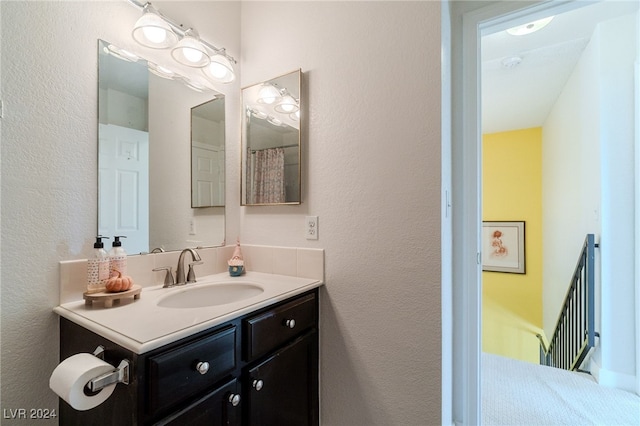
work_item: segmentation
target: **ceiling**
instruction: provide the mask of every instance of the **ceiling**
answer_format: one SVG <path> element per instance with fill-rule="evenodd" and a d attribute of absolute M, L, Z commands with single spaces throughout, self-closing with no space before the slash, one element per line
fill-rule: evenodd
<path fill-rule="evenodd" d="M 614 1 L 610 0 L 584 6 L 556 16 L 547 26 L 532 34 L 521 36 L 512 36 L 505 31 L 501 31 L 482 37 L 482 133 L 489 133 L 542 126 L 545 120 L 571 74 L 584 49 L 587 45 L 598 23 L 620 16 L 637 12 L 639 1 Z M 503 66 L 503 60 L 518 56 L 522 62 L 511 68 Z"/>

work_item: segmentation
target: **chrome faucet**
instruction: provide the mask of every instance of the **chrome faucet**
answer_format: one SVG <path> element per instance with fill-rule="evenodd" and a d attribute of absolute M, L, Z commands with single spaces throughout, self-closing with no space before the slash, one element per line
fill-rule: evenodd
<path fill-rule="evenodd" d="M 195 273 L 193 269 L 193 265 L 203 264 L 199 255 L 195 249 L 187 248 L 180 253 L 176 273 L 176 285 L 183 285 L 188 283 L 192 283 L 196 282 Z M 191 255 L 193 262 L 189 263 L 188 273 L 185 282 L 184 263 L 184 256 L 188 251 Z"/>

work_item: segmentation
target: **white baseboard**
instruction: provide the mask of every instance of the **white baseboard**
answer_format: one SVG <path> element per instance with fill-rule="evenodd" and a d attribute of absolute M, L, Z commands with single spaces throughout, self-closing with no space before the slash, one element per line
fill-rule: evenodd
<path fill-rule="evenodd" d="M 596 362 L 592 358 L 590 361 L 590 369 L 591 373 L 599 384 L 603 386 L 620 389 L 635 393 L 637 392 L 636 386 L 637 380 L 636 376 L 613 371 L 603 368 Z"/>

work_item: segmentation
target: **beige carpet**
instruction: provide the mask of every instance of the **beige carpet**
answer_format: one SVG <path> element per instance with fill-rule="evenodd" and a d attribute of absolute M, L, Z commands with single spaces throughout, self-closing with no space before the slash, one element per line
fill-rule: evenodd
<path fill-rule="evenodd" d="M 608 426 L 625 425 L 640 426 L 640 397 L 633 393 L 601 386 L 588 374 L 572 372 L 511 359 L 495 355 L 484 353 L 482 357 L 482 425 L 520 426 L 531 425 L 539 426 L 544 425 L 604 425 Z"/>

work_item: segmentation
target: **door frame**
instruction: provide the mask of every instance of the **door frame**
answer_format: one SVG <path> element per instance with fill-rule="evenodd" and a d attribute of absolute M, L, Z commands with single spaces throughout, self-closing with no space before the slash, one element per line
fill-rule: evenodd
<path fill-rule="evenodd" d="M 461 2 L 448 0 L 447 4 L 450 21 L 450 53 L 444 45 L 444 68 L 451 70 L 451 109 L 445 101 L 443 108 L 443 125 L 451 124 L 450 146 L 444 141 L 443 153 L 451 152 L 451 168 L 443 166 L 443 184 L 452 183 L 450 188 L 444 187 L 443 229 L 445 233 L 451 220 L 450 234 L 443 236 L 443 259 L 449 249 L 452 256 L 451 270 L 443 274 L 443 289 L 451 287 L 451 304 L 443 297 L 443 359 L 451 359 L 451 364 L 443 363 L 443 424 L 481 425 L 481 309 L 482 296 L 481 263 L 481 198 L 482 194 L 481 163 L 481 126 L 480 121 L 481 103 L 480 46 L 482 36 L 517 25 L 514 21 L 520 20 L 524 23 L 536 20 L 549 13 L 559 14 L 585 5 L 589 2 L 574 0 L 503 1 Z M 446 369 L 451 366 L 452 376 L 447 376 Z M 446 335 L 450 326 L 451 336 Z M 446 215 L 451 210 L 450 220 Z M 451 117 L 445 116 L 449 110 Z"/>

